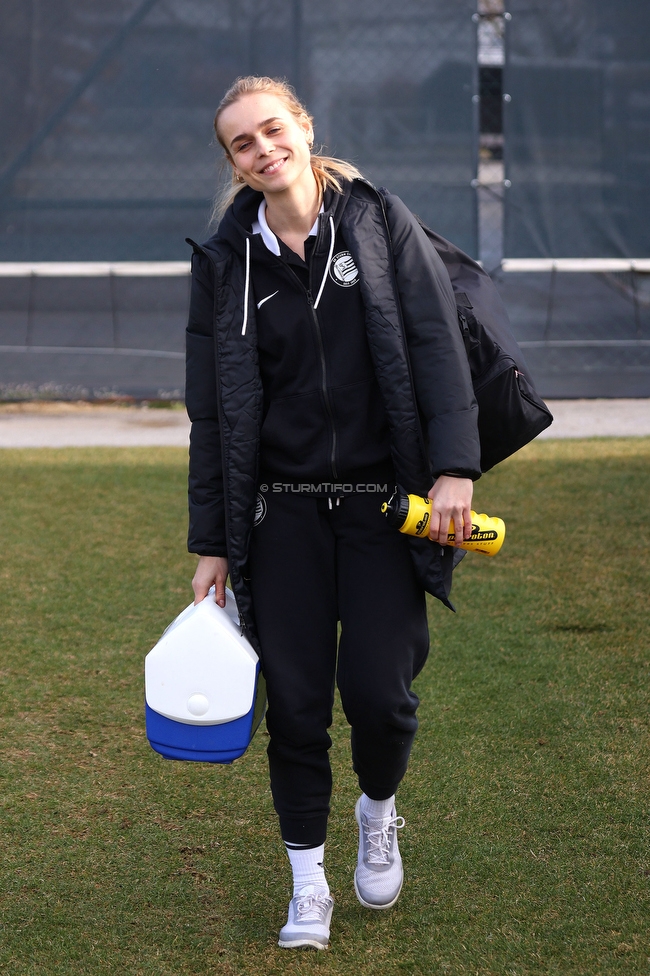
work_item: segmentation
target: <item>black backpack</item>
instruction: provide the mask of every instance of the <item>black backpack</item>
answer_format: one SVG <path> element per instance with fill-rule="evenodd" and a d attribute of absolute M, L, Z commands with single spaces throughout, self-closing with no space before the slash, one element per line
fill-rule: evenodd
<path fill-rule="evenodd" d="M 425 233 L 444 263 L 454 289 L 459 323 L 467 353 L 475 395 L 479 408 L 478 424 L 481 448 L 481 470 L 486 471 L 527 444 L 553 422 L 553 416 L 536 391 L 522 353 L 511 331 L 507 312 L 494 283 L 482 267 L 458 248 L 431 230 L 417 217 Z"/>

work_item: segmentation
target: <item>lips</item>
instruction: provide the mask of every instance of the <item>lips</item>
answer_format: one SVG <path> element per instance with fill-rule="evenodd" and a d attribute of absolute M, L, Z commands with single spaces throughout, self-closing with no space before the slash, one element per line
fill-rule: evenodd
<path fill-rule="evenodd" d="M 260 171 L 260 175 L 269 176 L 267 175 L 272 175 L 282 168 L 282 167 L 286 161 L 286 157 L 274 161 L 266 166 L 265 168 Z"/>

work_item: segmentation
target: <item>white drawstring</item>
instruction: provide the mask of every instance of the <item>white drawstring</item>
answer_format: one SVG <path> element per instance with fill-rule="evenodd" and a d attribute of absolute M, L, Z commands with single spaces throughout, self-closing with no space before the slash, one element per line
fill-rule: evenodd
<path fill-rule="evenodd" d="M 250 283 L 250 239 L 248 236 L 245 240 L 246 263 L 245 278 L 244 300 L 243 317 L 243 322 L 241 334 L 245 336 L 247 327 L 248 313 L 249 285 Z"/>
<path fill-rule="evenodd" d="M 243 320 L 241 334 L 245 335 L 247 330 L 250 277 L 250 239 L 248 236 L 245 240 L 246 268 L 245 277 Z M 335 244 L 335 230 L 333 217 L 330 215 L 329 219 L 331 239 L 328 256 L 323 276 L 317 297 L 314 303 L 314 308 L 317 309 L 324 289 Z"/>
<path fill-rule="evenodd" d="M 335 244 L 335 231 L 333 218 L 330 214 L 329 220 L 331 237 L 329 253 L 323 277 L 317 297 L 314 304 L 314 309 L 317 309 L 324 289 Z"/>

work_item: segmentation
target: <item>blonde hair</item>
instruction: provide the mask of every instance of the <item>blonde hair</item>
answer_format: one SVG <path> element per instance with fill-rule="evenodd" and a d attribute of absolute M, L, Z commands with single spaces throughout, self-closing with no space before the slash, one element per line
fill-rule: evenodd
<path fill-rule="evenodd" d="M 244 76 L 236 79 L 220 101 L 214 120 L 214 128 L 217 139 L 223 148 L 227 159 L 233 161 L 229 150 L 220 135 L 218 126 L 221 115 L 225 109 L 236 102 L 245 95 L 262 93 L 275 95 L 284 102 L 291 114 L 300 122 L 308 121 L 313 127 L 313 118 L 298 98 L 292 86 L 285 79 L 277 79 L 264 76 Z M 342 191 L 342 180 L 349 180 L 363 175 L 352 163 L 312 150 L 310 160 L 313 172 L 321 197 L 328 186 L 338 192 Z M 220 220 L 237 195 L 247 184 L 238 181 L 233 168 L 231 183 L 223 188 L 217 195 L 214 202 L 210 223 L 214 224 Z"/>

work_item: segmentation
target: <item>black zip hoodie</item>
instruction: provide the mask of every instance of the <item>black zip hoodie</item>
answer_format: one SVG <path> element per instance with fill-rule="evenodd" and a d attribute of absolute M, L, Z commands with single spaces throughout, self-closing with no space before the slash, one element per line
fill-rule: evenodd
<path fill-rule="evenodd" d="M 397 197 L 379 192 L 364 180 L 353 180 L 344 207 L 333 206 L 353 262 L 359 269 L 366 333 L 384 409 L 390 425 L 390 451 L 397 481 L 409 491 L 426 495 L 432 479 L 445 470 L 480 477 L 480 451 L 476 406 L 467 357 L 461 336 L 452 286 L 445 266 L 410 211 Z M 223 227 L 232 244 L 219 233 L 201 246 L 190 241 L 194 249 L 192 287 L 187 334 L 187 409 L 191 420 L 189 489 L 190 521 L 189 551 L 211 556 L 228 554 L 231 579 L 243 625 L 255 644 L 254 618 L 246 568 L 259 482 L 260 433 L 264 417 L 264 391 L 260 375 L 256 309 L 251 291 L 252 256 L 264 255 L 262 238 L 249 232 L 260 197 L 246 187 L 237 201 L 237 212 L 247 204 L 253 213 L 238 227 L 226 220 Z M 424 587 L 448 605 L 454 550 L 430 544 L 427 539 L 408 539 L 415 569 Z M 349 264 L 344 260 L 332 273 L 355 278 Z M 315 307 L 324 281 L 316 267 L 311 277 L 318 285 Z M 256 305 L 276 291 L 276 286 L 257 297 Z M 315 255 L 322 245 L 316 240 Z"/>
<path fill-rule="evenodd" d="M 218 236 L 244 257 L 247 238 L 250 242 L 249 283 L 256 309 L 258 356 L 264 394 L 264 412 L 260 443 L 261 481 L 329 483 L 364 479 L 380 471 L 389 473 L 391 468 L 388 424 L 368 344 L 358 271 L 338 225 L 350 192 L 350 183 L 343 194 L 327 191 L 324 200 L 324 211 L 319 215 L 317 235 L 306 241 L 306 262 L 279 240 L 280 257 L 269 251 L 260 234 L 251 233 L 263 195 L 250 190 L 241 191 L 220 225 Z"/>

